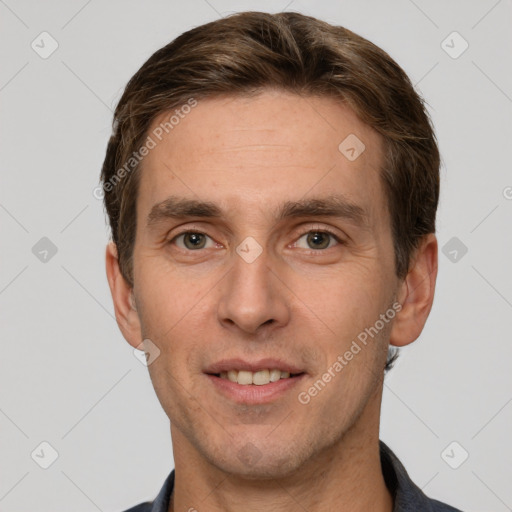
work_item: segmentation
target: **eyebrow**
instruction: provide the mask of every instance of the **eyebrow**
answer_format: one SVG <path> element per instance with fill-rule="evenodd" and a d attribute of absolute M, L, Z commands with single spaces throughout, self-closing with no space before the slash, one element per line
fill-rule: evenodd
<path fill-rule="evenodd" d="M 370 219 L 368 213 L 360 206 L 339 195 L 332 195 L 328 197 L 304 199 L 296 201 L 288 201 L 284 203 L 274 211 L 274 217 L 279 221 L 290 218 L 313 217 L 333 217 L 347 220 L 367 230 L 370 226 Z M 146 226 L 149 228 L 169 219 L 185 219 L 190 217 L 207 218 L 220 218 L 224 215 L 222 208 L 214 202 L 183 198 L 176 196 L 171 196 L 166 199 L 154 205 L 147 217 Z"/>

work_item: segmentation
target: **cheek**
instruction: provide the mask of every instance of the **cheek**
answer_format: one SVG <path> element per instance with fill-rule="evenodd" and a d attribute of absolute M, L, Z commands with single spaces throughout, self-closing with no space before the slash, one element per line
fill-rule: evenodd
<path fill-rule="evenodd" d="M 205 281 L 192 281 L 178 271 L 171 271 L 164 265 L 159 264 L 157 259 L 148 259 L 144 267 L 140 269 L 136 282 L 138 288 L 137 292 L 142 306 L 140 313 L 144 331 L 148 337 L 152 336 L 158 339 L 166 339 L 173 336 L 192 322 L 192 318 L 196 317 L 199 310 L 204 307 L 204 297 L 208 289 Z"/>
<path fill-rule="evenodd" d="M 315 275 L 314 281 L 298 278 L 293 288 L 296 294 L 324 327 L 328 329 L 331 345 L 333 337 L 337 348 L 352 340 L 363 329 L 374 323 L 385 309 L 387 290 L 379 275 L 371 271 L 366 264 L 350 264 L 335 273 L 331 272 L 321 275 Z"/>

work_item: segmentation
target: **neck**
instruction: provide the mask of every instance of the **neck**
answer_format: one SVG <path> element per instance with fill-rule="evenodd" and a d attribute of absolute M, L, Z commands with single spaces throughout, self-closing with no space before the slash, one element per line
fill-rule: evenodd
<path fill-rule="evenodd" d="M 282 478 L 260 480 L 248 479 L 222 471 L 199 455 L 182 433 L 171 425 L 175 464 L 175 483 L 169 512 L 181 510 L 220 512 L 232 512 L 242 510 L 249 512 L 289 512 L 302 509 L 314 512 L 329 510 L 359 512 L 370 510 L 377 512 L 393 512 L 393 499 L 385 483 L 381 467 L 378 435 L 380 412 L 380 393 L 376 393 L 374 405 L 369 403 L 353 426 L 333 445 L 316 454 L 296 471 Z"/>

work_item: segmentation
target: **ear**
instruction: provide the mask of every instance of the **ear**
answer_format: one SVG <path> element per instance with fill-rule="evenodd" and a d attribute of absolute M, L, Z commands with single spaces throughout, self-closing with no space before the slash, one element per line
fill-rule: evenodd
<path fill-rule="evenodd" d="M 142 343 L 142 338 L 140 322 L 134 299 L 133 290 L 121 273 L 118 259 L 117 248 L 114 242 L 110 242 L 106 248 L 106 273 L 114 305 L 116 320 L 119 327 L 124 337 L 135 349 Z"/>
<path fill-rule="evenodd" d="M 438 266 L 438 245 L 436 236 L 432 233 L 425 236 L 413 256 L 408 274 L 399 287 L 398 298 L 402 308 L 395 317 L 390 336 L 390 344 L 396 346 L 405 346 L 416 340 L 422 332 L 433 303 Z"/>

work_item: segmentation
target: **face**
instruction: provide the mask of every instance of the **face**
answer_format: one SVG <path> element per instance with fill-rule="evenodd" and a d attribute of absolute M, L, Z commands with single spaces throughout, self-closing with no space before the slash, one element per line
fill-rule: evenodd
<path fill-rule="evenodd" d="M 137 204 L 137 227 L 134 254 L 134 293 L 141 330 L 132 343 L 148 338 L 161 352 L 148 369 L 158 397 L 171 422 L 175 457 L 186 456 L 233 474 L 256 478 L 290 474 L 337 443 L 351 430 L 371 427 L 361 423 L 372 417 L 372 428 L 378 428 L 379 392 L 392 320 L 382 321 L 394 302 L 397 289 L 389 214 L 379 176 L 383 148 L 381 137 L 358 119 L 350 108 L 334 100 L 269 91 L 250 98 L 219 98 L 200 101 L 144 158 Z M 244 385 L 224 378 L 230 369 L 229 377 L 244 382 L 252 377 L 256 384 Z M 294 376 L 263 384 L 289 370 Z M 155 120 L 151 130 L 170 117 L 168 113 Z M 354 136 L 366 146 L 363 152 L 354 143 Z M 252 368 L 257 373 L 235 372 Z"/>

